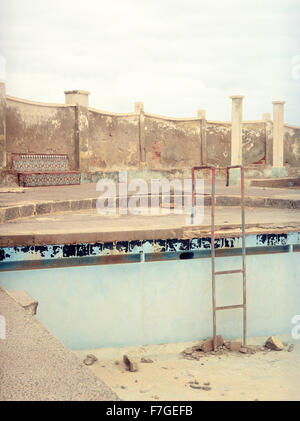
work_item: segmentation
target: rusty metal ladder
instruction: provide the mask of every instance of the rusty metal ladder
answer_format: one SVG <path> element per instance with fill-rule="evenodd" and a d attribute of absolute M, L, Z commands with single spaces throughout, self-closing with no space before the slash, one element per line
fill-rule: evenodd
<path fill-rule="evenodd" d="M 215 350 L 217 346 L 216 321 L 216 312 L 220 310 L 243 308 L 243 344 L 245 347 L 247 340 L 247 311 L 246 288 L 246 250 L 245 227 L 245 211 L 244 188 L 244 167 L 240 165 L 230 166 L 226 167 L 226 186 L 229 186 L 229 173 L 231 169 L 241 169 L 241 218 L 242 220 L 240 237 L 242 238 L 242 269 L 238 269 L 222 271 L 215 271 L 215 257 L 216 259 L 215 250 L 215 171 L 216 169 L 214 165 L 209 165 L 205 166 L 192 167 L 192 196 L 191 219 L 191 223 L 194 224 L 195 200 L 195 171 L 198 170 L 208 169 L 212 171 L 211 205 L 211 258 L 212 288 L 212 298 L 213 320 L 213 345 Z M 217 307 L 216 302 L 215 279 L 216 275 L 234 274 L 235 273 L 243 273 L 243 304 L 221 306 Z"/>

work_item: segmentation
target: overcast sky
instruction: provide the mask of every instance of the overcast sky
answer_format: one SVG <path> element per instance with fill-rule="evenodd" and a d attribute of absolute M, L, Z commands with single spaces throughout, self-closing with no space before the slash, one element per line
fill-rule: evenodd
<path fill-rule="evenodd" d="M 272 100 L 285 100 L 285 122 L 300 125 L 300 0 L 137 0 L 0 0 L 0 52 L 6 59 L 6 88 L 8 94 L 33 100 L 49 102 L 64 102 L 64 89 L 82 89 L 91 91 L 90 106 L 104 110 L 118 112 L 133 111 L 134 101 L 144 101 L 146 111 L 159 114 L 182 117 L 195 116 L 198 109 L 207 109 L 207 119 L 229 120 L 231 113 L 231 101 L 228 97 L 234 94 L 244 94 L 244 119 L 260 119 L 263 112 L 272 112 Z"/>

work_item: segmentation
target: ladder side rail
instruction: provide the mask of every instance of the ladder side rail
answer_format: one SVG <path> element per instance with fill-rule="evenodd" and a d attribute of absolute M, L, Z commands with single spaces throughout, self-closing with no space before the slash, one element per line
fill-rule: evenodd
<path fill-rule="evenodd" d="M 241 210 L 242 228 L 241 232 L 242 244 L 242 261 L 243 271 L 242 269 L 243 277 L 243 344 L 245 347 L 247 340 L 247 308 L 246 285 L 246 249 L 245 226 L 245 202 L 244 179 L 244 166 L 240 165 L 236 165 L 234 166 L 230 166 L 226 167 L 226 186 L 229 186 L 229 170 L 235 168 L 240 168 L 241 172 Z"/>

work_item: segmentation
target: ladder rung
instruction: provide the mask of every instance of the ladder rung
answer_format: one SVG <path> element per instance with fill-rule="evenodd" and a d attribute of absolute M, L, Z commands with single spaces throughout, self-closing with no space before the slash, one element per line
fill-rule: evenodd
<path fill-rule="evenodd" d="M 235 269 L 237 270 L 233 270 L 219 271 L 215 272 L 215 275 L 232 274 L 235 273 L 243 273 L 243 269 Z"/>
<path fill-rule="evenodd" d="M 216 310 L 234 309 L 237 308 L 244 308 L 244 305 L 242 304 L 238 305 L 232 305 L 226 306 L 216 307 Z"/>

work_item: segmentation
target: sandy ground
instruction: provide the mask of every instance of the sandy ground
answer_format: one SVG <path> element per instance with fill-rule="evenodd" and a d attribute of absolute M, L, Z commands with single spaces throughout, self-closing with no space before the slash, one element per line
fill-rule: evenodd
<path fill-rule="evenodd" d="M 209 355 L 198 360 L 187 360 L 181 355 L 181 351 L 188 347 L 196 344 L 196 342 L 140 346 L 139 347 L 107 348 L 79 351 L 73 351 L 82 361 L 90 352 L 99 359 L 89 368 L 125 401 L 142 400 L 151 401 L 168 400 L 172 401 L 213 400 L 300 400 L 300 343 L 296 344 L 293 352 L 281 351 L 258 352 L 252 355 L 235 352 L 229 352 L 223 355 Z M 139 367 L 139 372 L 128 372 L 122 360 L 124 354 L 133 356 Z M 248 344 L 262 345 L 266 338 L 259 337 L 248 340 Z M 190 384 L 196 381 L 202 386 L 206 384 L 211 390 L 193 389 Z M 290 336 L 280 334 L 277 338 L 291 343 Z M 153 363 L 140 363 L 141 357 L 151 358 Z"/>

